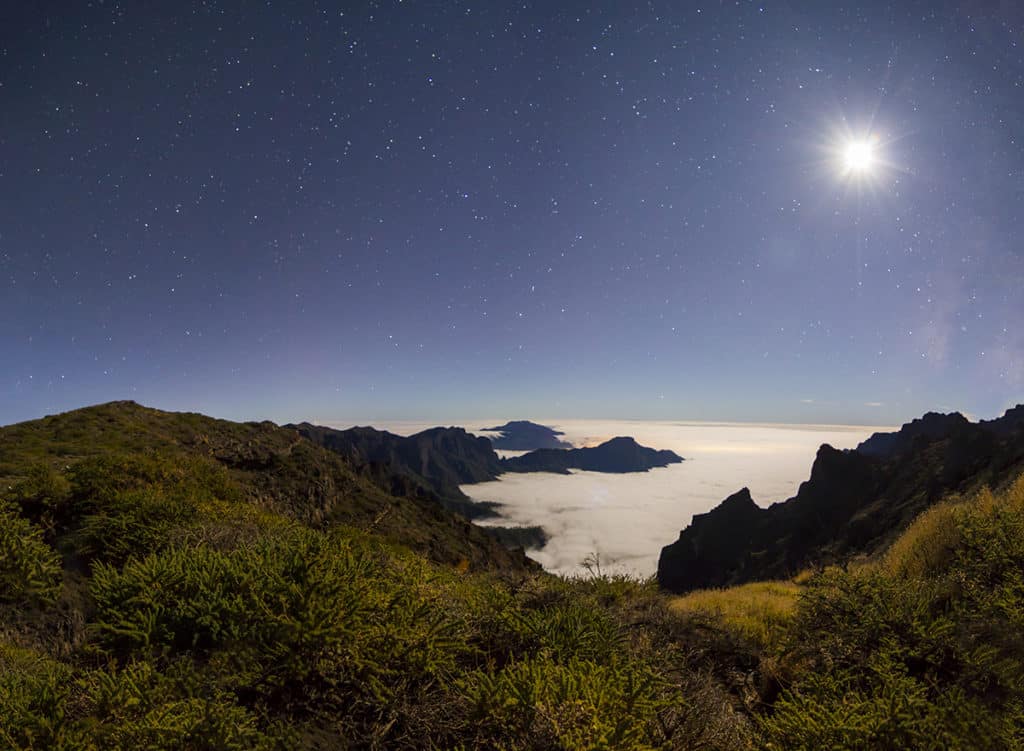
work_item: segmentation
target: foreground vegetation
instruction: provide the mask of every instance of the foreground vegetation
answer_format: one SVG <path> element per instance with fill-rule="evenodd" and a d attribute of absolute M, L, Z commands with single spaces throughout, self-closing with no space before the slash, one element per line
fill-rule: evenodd
<path fill-rule="evenodd" d="M 40 470 L 11 490 L 0 514 L 0 578 L 5 606 L 0 651 L 0 742 L 12 748 L 183 748 L 398 747 L 637 748 L 669 745 L 677 734 L 711 739 L 722 748 L 741 742 L 749 723 L 730 709 L 714 728 L 696 721 L 728 701 L 705 688 L 687 690 L 695 675 L 672 676 L 671 633 L 656 592 L 649 585 L 603 577 L 571 582 L 541 575 L 508 578 L 435 564 L 378 536 L 341 525 L 316 530 L 235 499 L 228 473 L 205 461 L 182 467 L 148 459 L 84 461 L 65 473 Z"/>
<path fill-rule="evenodd" d="M 1024 743 L 1024 479 L 1002 492 L 951 500 L 926 512 L 880 559 L 809 573 L 792 582 L 759 583 L 671 599 L 651 584 L 599 573 L 569 581 L 511 565 L 488 569 L 460 552 L 449 523 L 407 531 L 332 508 L 317 516 L 283 500 L 266 479 L 254 486 L 253 465 L 224 460 L 223 451 L 185 450 L 187 433 L 117 444 L 99 422 L 66 439 L 60 454 L 22 429 L 16 448 L 0 440 L 0 595 L 0 747 L 36 749 L 275 749 L 279 748 L 732 749 L 1016 748 Z M 181 424 L 169 418 L 160 437 Z"/>

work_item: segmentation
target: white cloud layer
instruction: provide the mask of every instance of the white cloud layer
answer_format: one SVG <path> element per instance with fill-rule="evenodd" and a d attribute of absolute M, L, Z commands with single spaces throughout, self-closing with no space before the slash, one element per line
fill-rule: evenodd
<path fill-rule="evenodd" d="M 791 497 L 808 475 L 819 444 L 828 443 L 837 448 L 851 448 L 879 428 L 860 426 L 814 426 L 578 420 L 545 422 L 566 432 L 565 438 L 577 445 L 593 445 L 616 435 L 630 435 L 647 447 L 672 449 L 687 459 L 682 464 L 624 476 L 580 471 L 567 476 L 543 473 L 507 474 L 497 481 L 461 487 L 473 500 L 501 502 L 503 518 L 492 523 L 514 525 L 542 525 L 551 537 L 545 549 L 529 553 L 550 571 L 565 574 L 581 573 L 581 560 L 596 552 L 605 566 L 643 576 L 653 575 L 661 548 L 674 540 L 695 514 L 706 511 L 743 486 L 749 487 L 756 502 L 764 506 Z"/>

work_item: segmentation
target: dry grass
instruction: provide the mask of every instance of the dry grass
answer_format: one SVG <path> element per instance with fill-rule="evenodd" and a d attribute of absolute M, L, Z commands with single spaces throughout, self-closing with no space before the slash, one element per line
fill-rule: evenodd
<path fill-rule="evenodd" d="M 778 645 L 790 627 L 801 586 L 789 580 L 750 583 L 730 588 L 701 590 L 672 599 L 669 605 L 671 611 L 680 614 L 707 614 L 717 617 L 725 625 L 734 629 L 766 649 Z"/>
<path fill-rule="evenodd" d="M 1024 510 L 1024 474 L 1005 491 L 995 495 L 986 487 L 968 498 L 953 496 L 921 513 L 910 526 L 892 545 L 878 563 L 886 573 L 893 577 L 920 578 L 929 576 L 945 567 L 961 541 L 962 522 L 968 518 L 987 517 L 999 510 Z"/>
<path fill-rule="evenodd" d="M 923 512 L 878 560 L 850 562 L 849 567 L 881 568 L 889 577 L 926 579 L 944 568 L 961 542 L 962 523 L 965 519 L 989 516 L 999 510 L 1024 510 L 1024 474 L 1006 490 L 995 494 L 985 488 L 969 497 L 953 496 Z M 791 580 L 750 583 L 729 588 L 701 590 L 669 600 L 669 609 L 676 614 L 708 614 L 767 650 L 777 647 L 791 628 L 799 593 L 815 572 L 806 569 Z"/>
<path fill-rule="evenodd" d="M 920 578 L 945 567 L 960 541 L 959 520 L 967 510 L 964 499 L 956 496 L 932 507 L 921 513 L 904 533 L 886 551 L 879 562 L 880 567 L 890 576 L 902 578 Z M 986 490 L 979 494 L 979 499 L 990 504 L 991 494 Z"/>

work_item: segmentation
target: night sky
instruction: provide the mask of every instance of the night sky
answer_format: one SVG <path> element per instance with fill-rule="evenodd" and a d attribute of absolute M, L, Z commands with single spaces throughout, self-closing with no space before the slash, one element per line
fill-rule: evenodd
<path fill-rule="evenodd" d="M 232 418 L 353 422 L 403 418 L 454 422 L 467 417 L 609 417 L 894 424 L 935 408 L 991 417 L 1024 398 L 1024 15 L 1018 3 L 634 2 L 385 2 L 358 3 L 3 3 L 0 7 L 0 424 L 114 399 Z"/>

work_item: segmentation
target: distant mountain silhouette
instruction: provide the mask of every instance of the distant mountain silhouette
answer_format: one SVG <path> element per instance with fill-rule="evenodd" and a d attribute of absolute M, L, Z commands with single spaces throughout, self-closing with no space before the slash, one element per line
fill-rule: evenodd
<path fill-rule="evenodd" d="M 434 428 L 406 437 L 368 427 L 358 427 L 342 430 L 302 423 L 287 426 L 306 438 L 345 457 L 368 477 L 388 492 L 398 495 L 421 495 L 434 497 L 448 508 L 472 519 L 495 515 L 490 504 L 474 502 L 459 489 L 459 485 L 496 479 L 502 471 L 499 459 L 488 439 L 471 435 L 461 428 Z"/>
<path fill-rule="evenodd" d="M 508 422 L 501 426 L 482 429 L 491 432 L 500 432 L 501 436 L 489 439 L 495 449 L 523 451 L 532 451 L 538 449 L 572 449 L 572 444 L 558 439 L 557 436 L 565 434 L 546 426 L 523 420 Z"/>
<path fill-rule="evenodd" d="M 681 457 L 669 450 L 657 450 L 641 446 L 632 437 L 616 437 L 596 447 L 575 449 L 539 449 L 521 456 L 504 459 L 500 463 L 504 470 L 515 472 L 528 472 L 545 471 L 565 474 L 574 469 L 613 473 L 639 472 L 684 461 Z"/>
<path fill-rule="evenodd" d="M 659 451 L 641 446 L 631 438 L 615 438 L 594 448 L 574 449 L 540 449 L 518 457 L 500 460 L 488 438 L 474 436 L 457 427 L 431 429 L 406 437 L 365 427 L 340 430 L 303 423 L 286 426 L 316 444 L 340 454 L 381 488 L 394 495 L 433 498 L 449 509 L 472 519 L 495 516 L 494 507 L 498 504 L 474 502 L 458 486 L 497 479 L 502 472 L 545 472 L 568 473 L 570 468 L 613 473 L 638 472 L 682 461 L 681 457 L 670 451 Z"/>
<path fill-rule="evenodd" d="M 905 424 L 898 432 L 882 433 L 875 433 L 857 446 L 856 450 L 860 453 L 871 456 L 890 457 L 913 448 L 915 442 L 919 439 L 927 442 L 948 434 L 969 422 L 959 411 L 947 414 L 929 412 L 922 417 Z"/>
<path fill-rule="evenodd" d="M 882 550 L 923 510 L 951 492 L 967 492 L 984 485 L 999 486 L 1024 470 L 1024 408 L 1018 406 L 997 420 L 972 423 L 958 413 L 946 414 L 930 413 L 903 426 L 899 432 L 873 435 L 854 450 L 838 451 L 825 443 L 818 451 L 809 480 L 802 483 L 796 496 L 766 508 L 758 508 L 745 487 L 708 513 L 696 515 L 677 541 L 663 548 L 658 565 L 658 581 L 662 587 L 675 592 L 790 576 L 809 566 L 842 561 L 854 555 Z"/>

